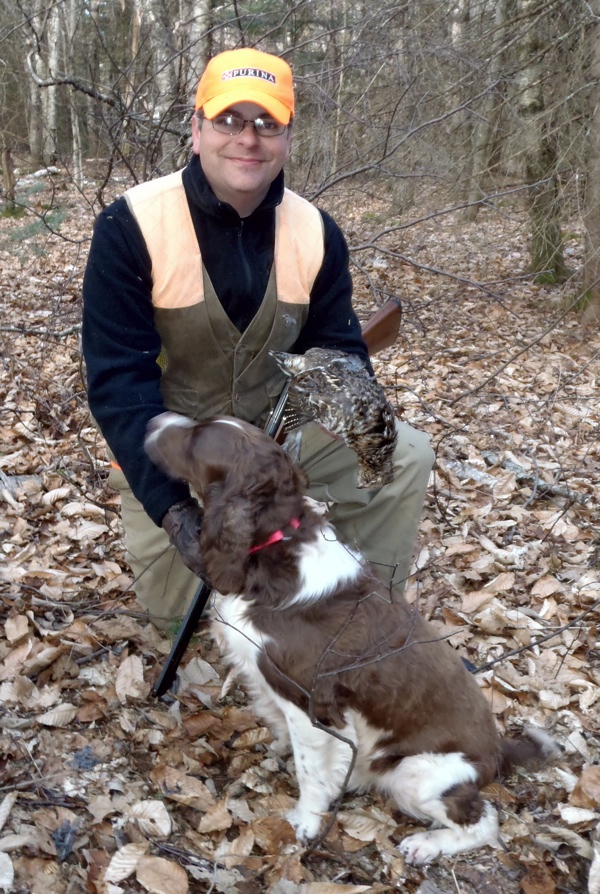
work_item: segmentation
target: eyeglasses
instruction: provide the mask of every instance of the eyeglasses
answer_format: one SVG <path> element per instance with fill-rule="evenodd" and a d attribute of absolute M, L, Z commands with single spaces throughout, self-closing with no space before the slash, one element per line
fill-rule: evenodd
<path fill-rule="evenodd" d="M 244 119 L 242 115 L 233 111 L 226 111 L 210 119 L 206 119 L 211 122 L 213 129 L 220 133 L 230 136 L 234 136 L 239 135 L 247 124 L 253 125 L 256 135 L 263 137 L 273 137 L 278 136 L 284 133 L 288 125 L 281 124 L 273 118 L 260 116 L 254 119 Z M 204 115 L 198 114 L 200 120 L 204 119 Z"/>

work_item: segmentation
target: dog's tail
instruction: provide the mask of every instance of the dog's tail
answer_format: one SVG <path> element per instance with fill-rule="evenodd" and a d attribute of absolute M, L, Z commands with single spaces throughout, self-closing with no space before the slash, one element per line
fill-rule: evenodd
<path fill-rule="evenodd" d="M 542 762 L 557 757 L 561 750 L 559 745 L 544 731 L 536 727 L 526 727 L 519 738 L 503 738 L 501 742 L 498 771 L 500 776 L 508 775 L 515 766 L 521 766 L 535 762 Z"/>

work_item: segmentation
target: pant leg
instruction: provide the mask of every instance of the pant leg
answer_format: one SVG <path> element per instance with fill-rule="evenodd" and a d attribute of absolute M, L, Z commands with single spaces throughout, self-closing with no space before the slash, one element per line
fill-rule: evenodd
<path fill-rule="evenodd" d="M 398 438 L 394 456 L 394 480 L 378 490 L 357 489 L 357 461 L 354 453 L 339 440 L 333 438 L 316 425 L 307 425 L 302 431 L 299 461 L 309 478 L 310 486 L 307 494 L 315 499 L 329 504 L 331 520 L 344 541 L 358 548 L 379 571 L 381 575 L 403 589 L 410 572 L 412 554 L 434 455 L 427 435 L 404 423 L 396 422 Z"/>
<path fill-rule="evenodd" d="M 127 560 L 135 577 L 133 588 L 137 599 L 141 606 L 148 611 L 149 619 L 158 627 L 164 629 L 173 621 L 183 617 L 200 583 L 199 578 L 184 565 L 177 550 L 170 544 L 168 536 L 163 529 L 155 525 L 133 494 L 122 471 L 112 468 L 108 480 L 109 485 L 119 491 L 121 496 L 121 509 Z"/>

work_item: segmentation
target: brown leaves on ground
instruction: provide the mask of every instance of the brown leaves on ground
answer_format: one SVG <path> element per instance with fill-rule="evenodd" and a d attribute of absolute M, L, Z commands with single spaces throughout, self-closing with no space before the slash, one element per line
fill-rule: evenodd
<path fill-rule="evenodd" d="M 599 334 L 581 331 L 577 316 L 563 309 L 576 294 L 577 281 L 554 293 L 528 282 L 519 218 L 498 218 L 483 210 L 476 225 L 463 225 L 447 216 L 378 238 L 356 211 L 362 241 L 375 240 L 359 259 L 376 287 L 404 298 L 404 321 L 398 345 L 376 359 L 377 372 L 402 418 L 428 431 L 437 452 L 436 471 L 429 490 L 409 596 L 472 665 L 502 729 L 542 725 L 565 749 L 555 763 L 490 786 L 487 796 L 501 809 L 503 849 L 475 852 L 419 871 L 405 866 L 394 845 L 416 825 L 376 795 L 346 795 L 326 840 L 305 856 L 284 817 L 297 793 L 291 761 L 270 749 L 270 734 L 253 716 L 234 682 L 224 687 L 226 671 L 203 630 L 185 657 L 178 694 L 156 703 L 149 692 L 171 643 L 140 618 L 130 591 L 131 578 L 123 556 L 116 496 L 104 486 L 108 461 L 86 410 L 77 334 L 82 255 L 80 238 L 91 226 L 80 198 L 65 189 L 58 199 L 70 214 L 62 232 L 72 243 L 48 235 L 18 239 L 21 221 L 0 220 L 4 374 L 0 386 L 0 515 L 2 607 L 0 649 L 0 890 L 46 894 L 214 891 L 229 894 L 286 894 L 401 890 L 423 894 L 549 894 L 553 891 L 600 894 L 598 634 L 600 457 Z M 358 308 L 364 318 L 373 302 L 358 278 Z M 434 276 L 430 268 L 444 269 L 461 280 Z M 580 238 L 573 239 L 572 260 L 576 264 Z"/>

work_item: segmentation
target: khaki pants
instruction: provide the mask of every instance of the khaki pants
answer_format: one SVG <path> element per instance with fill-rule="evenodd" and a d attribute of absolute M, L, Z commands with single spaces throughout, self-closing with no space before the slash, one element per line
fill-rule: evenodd
<path fill-rule="evenodd" d="M 393 482 L 377 491 L 356 488 L 357 464 L 354 453 L 340 441 L 332 438 L 316 425 L 307 425 L 302 431 L 299 461 L 309 478 L 308 496 L 328 504 L 330 518 L 342 540 L 360 550 L 384 579 L 402 588 L 409 574 L 413 548 L 433 459 L 433 453 L 427 435 L 397 421 L 398 441 L 394 457 L 395 476 Z M 121 492 L 123 521 L 127 557 L 135 577 L 134 589 L 138 600 L 157 627 L 166 627 L 169 621 L 183 617 L 198 587 L 199 579 L 186 568 L 163 530 L 155 525 L 134 496 L 121 471 L 112 469 L 108 483 Z"/>

